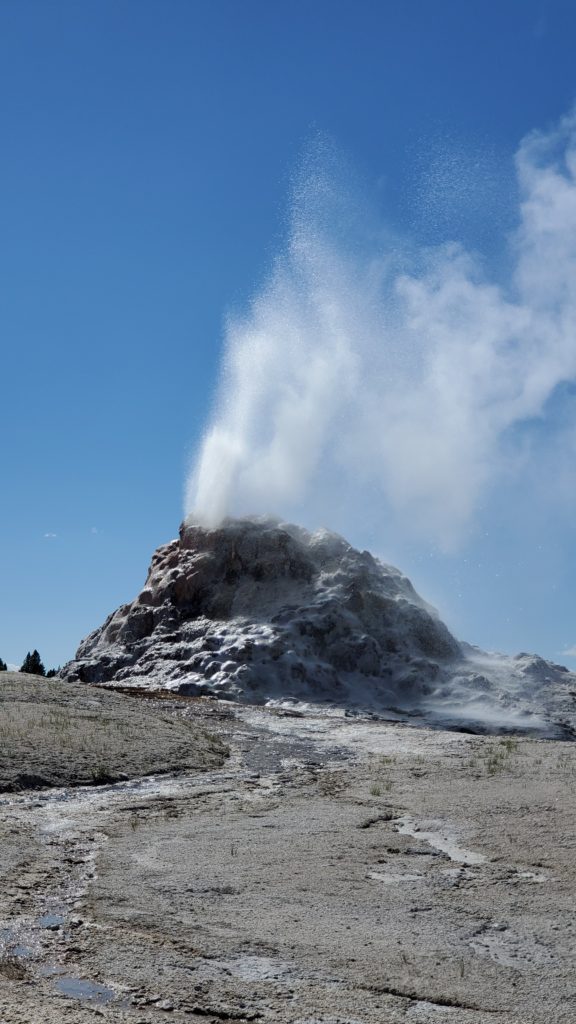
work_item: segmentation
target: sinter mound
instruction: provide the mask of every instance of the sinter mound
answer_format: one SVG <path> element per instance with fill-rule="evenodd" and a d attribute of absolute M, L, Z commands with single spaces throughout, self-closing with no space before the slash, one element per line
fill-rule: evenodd
<path fill-rule="evenodd" d="M 145 587 L 133 602 L 121 607 L 81 643 L 75 659 L 61 673 L 69 680 L 175 690 L 252 703 L 293 701 L 320 702 L 481 731 L 526 729 L 553 736 L 570 736 L 575 723 L 569 689 L 576 681 L 564 668 L 525 654 L 512 658 L 486 654 L 457 640 L 399 570 L 384 564 L 366 551 L 357 551 L 342 538 L 324 530 L 312 534 L 299 527 L 269 520 L 228 520 L 213 530 L 185 522 L 178 538 L 155 551 Z"/>

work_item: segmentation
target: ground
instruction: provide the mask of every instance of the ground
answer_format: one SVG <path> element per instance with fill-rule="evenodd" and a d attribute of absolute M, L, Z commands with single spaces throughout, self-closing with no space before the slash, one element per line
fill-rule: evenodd
<path fill-rule="evenodd" d="M 338 1024 L 570 1022 L 576 1021 L 576 983 L 573 978 L 575 841 L 574 789 L 576 744 L 510 737 L 481 737 L 311 711 L 303 715 L 201 699 L 130 699 L 97 691 L 95 699 L 139 706 L 153 767 L 144 776 L 111 784 L 39 789 L 0 794 L 0 1023 L 27 1024 L 105 1020 L 123 1022 L 255 1020 L 285 1024 Z M 221 742 L 204 740 L 206 761 L 176 772 L 170 755 L 163 766 L 160 745 L 171 725 L 194 736 L 215 735 Z M 3 745 L 4 779 L 11 752 Z M 82 700 L 96 692 L 84 686 Z"/>
<path fill-rule="evenodd" d="M 15 672 L 0 672 L 0 792 L 49 786 L 81 785 L 124 780 L 150 772 L 215 767 L 221 763 L 227 751 L 198 724 L 163 712 L 161 707 L 154 712 L 140 701 L 97 688 Z"/>

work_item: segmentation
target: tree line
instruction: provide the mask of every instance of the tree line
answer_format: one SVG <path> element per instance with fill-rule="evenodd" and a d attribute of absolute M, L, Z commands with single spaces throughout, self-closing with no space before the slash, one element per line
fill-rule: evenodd
<path fill-rule="evenodd" d="M 55 677 L 58 673 L 58 669 L 51 668 L 47 672 L 41 658 L 39 653 L 35 648 L 32 652 L 28 652 L 19 670 L 21 672 L 42 676 L 48 678 Z M 7 671 L 7 664 L 0 657 L 0 671 Z"/>

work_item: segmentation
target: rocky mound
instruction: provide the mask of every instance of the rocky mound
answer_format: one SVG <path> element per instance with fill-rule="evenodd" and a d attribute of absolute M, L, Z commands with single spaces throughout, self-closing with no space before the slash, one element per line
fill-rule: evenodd
<path fill-rule="evenodd" d="M 423 688 L 441 674 L 443 665 L 460 658 L 460 647 L 431 608 L 420 599 L 409 582 L 398 570 L 383 565 L 367 552 L 358 552 L 341 538 L 324 531 L 314 534 L 292 526 L 246 520 L 229 522 L 214 531 L 183 524 L 178 539 L 156 550 L 144 588 L 135 601 L 122 607 L 80 645 L 76 659 L 63 670 L 67 678 L 91 682 L 141 683 L 175 688 L 185 693 L 204 693 L 259 702 L 275 697 L 340 700 L 359 696 L 358 688 L 376 690 L 389 701 L 393 693 Z"/>
<path fill-rule="evenodd" d="M 400 713 L 468 728 L 531 728 L 546 731 L 551 716 L 571 722 L 566 670 L 529 656 L 512 659 L 488 655 L 459 643 L 401 573 L 325 530 L 313 534 L 291 524 L 256 520 L 229 520 L 214 530 L 183 523 L 179 538 L 155 551 L 145 587 L 133 602 L 121 607 L 81 644 L 75 659 L 63 669 L 64 678 L 86 682 L 175 689 L 186 694 L 201 694 L 254 703 L 293 700 Z"/>

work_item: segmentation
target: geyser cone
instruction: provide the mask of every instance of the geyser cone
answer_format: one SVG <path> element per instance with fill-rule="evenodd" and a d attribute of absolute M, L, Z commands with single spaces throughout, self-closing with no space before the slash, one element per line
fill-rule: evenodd
<path fill-rule="evenodd" d="M 359 552 L 341 538 L 324 530 L 316 533 L 268 519 L 227 520 L 214 530 L 189 522 L 181 525 L 179 539 L 156 550 L 144 589 L 134 602 L 121 608 L 80 646 L 76 660 L 66 667 L 65 676 L 91 682 L 112 682 L 176 688 L 185 693 L 210 693 L 239 700 L 259 702 L 282 697 L 385 705 L 417 696 L 442 674 L 442 666 L 461 657 L 458 643 L 398 570 L 384 565 L 367 552 Z"/>
<path fill-rule="evenodd" d="M 469 647 L 466 654 L 432 608 L 418 596 L 408 579 L 400 572 L 328 531 L 310 533 L 302 528 L 269 519 L 227 520 L 212 530 L 189 521 L 182 524 L 179 538 L 155 551 L 144 589 L 133 602 L 120 608 L 80 645 L 76 658 L 62 670 L 66 679 L 151 688 L 170 688 L 185 694 L 211 695 L 242 702 L 261 703 L 294 700 L 417 717 L 440 724 L 483 730 L 505 727 L 547 730 L 555 736 L 567 726 L 547 726 L 552 712 L 541 713 L 551 703 L 565 711 L 567 672 L 528 655 L 513 659 L 486 655 Z"/>

